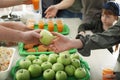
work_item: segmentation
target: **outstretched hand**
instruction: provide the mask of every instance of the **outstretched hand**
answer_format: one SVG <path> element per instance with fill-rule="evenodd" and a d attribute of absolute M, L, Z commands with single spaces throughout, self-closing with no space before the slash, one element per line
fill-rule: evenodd
<path fill-rule="evenodd" d="M 70 45 L 71 41 L 70 43 L 71 40 L 63 35 L 59 33 L 53 32 L 51 33 L 55 36 L 57 36 L 56 39 L 54 39 L 52 43 L 49 47 L 55 52 L 57 53 L 70 49 L 70 47 L 71 43 Z"/>
<path fill-rule="evenodd" d="M 50 8 L 49 6 L 45 12 L 46 15 L 44 16 L 47 18 L 52 18 L 56 17 L 56 15 L 58 11 L 58 9 L 53 5 L 50 6 Z"/>

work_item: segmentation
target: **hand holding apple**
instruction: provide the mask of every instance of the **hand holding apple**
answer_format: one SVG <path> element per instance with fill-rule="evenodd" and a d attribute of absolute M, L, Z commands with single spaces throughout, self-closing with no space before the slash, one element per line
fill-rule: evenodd
<path fill-rule="evenodd" d="M 45 45 L 49 45 L 55 37 L 47 30 L 43 30 L 40 32 L 40 36 L 41 34 L 42 38 L 40 38 L 40 42 Z"/>

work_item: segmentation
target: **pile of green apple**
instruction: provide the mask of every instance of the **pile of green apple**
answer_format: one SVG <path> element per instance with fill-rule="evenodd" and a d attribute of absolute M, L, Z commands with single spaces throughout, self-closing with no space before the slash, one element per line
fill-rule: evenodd
<path fill-rule="evenodd" d="M 82 67 L 80 61 L 80 57 L 77 53 L 71 54 L 69 54 L 69 51 L 67 51 L 57 54 L 49 54 L 51 55 L 42 54 L 38 56 L 33 55 L 29 55 L 25 58 L 24 59 L 20 59 L 19 64 L 20 69 L 17 70 L 15 74 L 16 80 L 31 80 L 31 78 L 37 78 L 41 76 L 43 76 L 44 80 L 66 80 L 69 78 L 67 77 L 73 76 L 76 80 L 85 78 L 87 74 L 87 73 L 84 67 Z"/>

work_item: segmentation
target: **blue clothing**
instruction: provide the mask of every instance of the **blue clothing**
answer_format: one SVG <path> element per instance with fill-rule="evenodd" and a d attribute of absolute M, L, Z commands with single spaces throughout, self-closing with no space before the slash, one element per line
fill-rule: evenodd
<path fill-rule="evenodd" d="M 58 13 L 57 17 L 60 18 L 60 17 L 67 18 L 78 18 L 82 19 L 82 13 L 75 13 L 68 10 L 62 10 L 62 11 Z"/>

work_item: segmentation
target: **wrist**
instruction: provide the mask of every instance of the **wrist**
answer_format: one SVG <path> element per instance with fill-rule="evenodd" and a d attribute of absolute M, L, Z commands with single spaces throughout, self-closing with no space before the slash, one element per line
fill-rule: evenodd
<path fill-rule="evenodd" d="M 81 40 L 79 39 L 72 39 L 70 44 L 71 46 L 71 48 L 82 48 L 83 46 L 83 44 Z"/>
<path fill-rule="evenodd" d="M 18 42 L 24 42 L 24 32 L 20 31 L 19 30 L 18 35 L 19 33 L 18 38 L 16 38 Z"/>
<path fill-rule="evenodd" d="M 54 5 L 54 7 L 56 10 L 60 10 L 59 5 L 55 4 L 57 5 Z"/>

